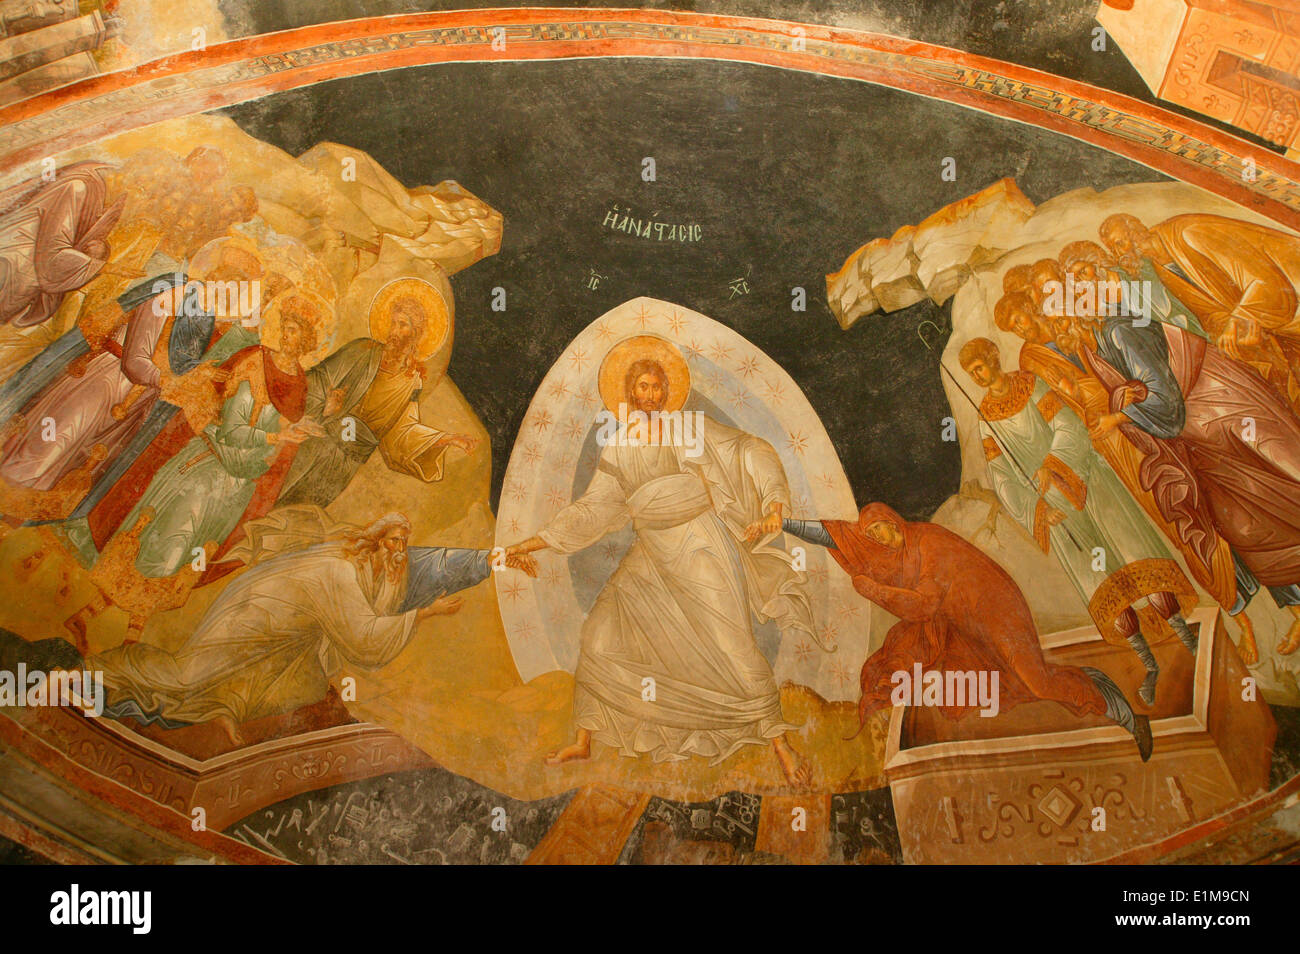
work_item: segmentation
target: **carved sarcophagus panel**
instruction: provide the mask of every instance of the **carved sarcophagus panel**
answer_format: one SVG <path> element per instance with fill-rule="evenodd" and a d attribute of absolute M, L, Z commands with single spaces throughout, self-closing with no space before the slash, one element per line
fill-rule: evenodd
<path fill-rule="evenodd" d="M 1095 630 L 1081 629 L 1044 637 L 1044 654 L 1052 663 L 1095 667 L 1108 673 L 1151 723 L 1155 746 L 1150 760 L 1142 763 L 1132 735 L 1101 717 L 1077 718 L 1056 702 L 1033 702 L 985 719 L 974 713 L 954 722 L 933 708 L 902 706 L 893 709 L 885 763 L 905 859 L 909 863 L 1078 863 L 1099 861 L 1159 840 L 1224 811 L 1266 788 L 1276 725 L 1266 705 L 1257 697 L 1217 609 L 1200 609 L 1188 619 L 1201 638 L 1195 658 L 1171 638 L 1152 646 L 1162 671 L 1155 704 L 1147 709 L 1136 702 L 1143 669 L 1133 652 L 1104 642 Z"/>

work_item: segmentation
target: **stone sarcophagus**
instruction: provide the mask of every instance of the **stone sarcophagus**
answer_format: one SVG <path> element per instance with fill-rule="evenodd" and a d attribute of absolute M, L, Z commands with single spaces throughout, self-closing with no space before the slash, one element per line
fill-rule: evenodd
<path fill-rule="evenodd" d="M 891 717 L 885 764 L 905 860 L 910 863 L 1077 863 L 1101 861 L 1209 818 L 1266 788 L 1276 726 L 1267 705 L 1260 699 L 1216 609 L 1202 608 L 1188 618 L 1201 641 L 1195 658 L 1171 637 L 1152 646 L 1162 672 L 1154 706 L 1146 708 L 1135 701 L 1144 672 L 1134 652 L 1105 642 L 1093 628 L 1081 628 L 1044 637 L 1044 653 L 1050 662 L 1099 668 L 1110 675 L 1140 712 L 1149 715 L 1155 744 L 1151 759 L 1143 764 L 1131 734 L 1100 717 L 1078 718 L 1052 701 L 1028 703 L 986 719 L 975 714 L 949 721 L 935 708 L 899 706 Z"/>

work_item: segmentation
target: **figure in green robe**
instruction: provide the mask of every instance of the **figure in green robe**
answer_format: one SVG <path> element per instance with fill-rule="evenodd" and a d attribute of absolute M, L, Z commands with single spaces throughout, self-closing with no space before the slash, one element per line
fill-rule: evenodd
<path fill-rule="evenodd" d="M 357 471 L 378 448 L 388 468 L 430 483 L 442 479 L 446 448 L 455 446 L 470 454 L 478 442 L 474 437 L 442 431 L 420 421 L 418 405 L 424 370 L 418 352 L 428 319 L 418 300 L 400 297 L 393 303 L 385 341 L 365 337 L 348 343 L 308 372 L 306 415 L 322 424 L 326 434 L 303 441 L 279 495 L 278 505 L 312 504 L 325 508 L 345 489 Z"/>

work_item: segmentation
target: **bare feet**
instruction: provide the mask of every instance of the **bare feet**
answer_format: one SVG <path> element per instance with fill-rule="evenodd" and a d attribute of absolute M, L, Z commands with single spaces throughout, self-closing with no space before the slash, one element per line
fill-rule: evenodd
<path fill-rule="evenodd" d="M 579 729 L 575 741 L 569 745 L 545 755 L 545 765 L 557 765 L 576 760 L 584 760 L 590 757 L 591 743 L 591 732 L 586 729 Z"/>
<path fill-rule="evenodd" d="M 229 716 L 222 715 L 213 720 L 216 725 L 234 746 L 243 746 L 245 741 L 237 726 Z"/>
<path fill-rule="evenodd" d="M 1244 664 L 1251 667 L 1259 662 L 1259 655 L 1255 637 L 1253 625 L 1244 610 L 1232 618 L 1238 623 L 1241 631 L 1240 638 L 1237 645 L 1239 653 Z"/>
<path fill-rule="evenodd" d="M 1300 607 L 1290 606 L 1289 609 L 1294 617 L 1291 626 L 1278 646 L 1276 651 L 1281 655 L 1290 655 L 1300 648 Z"/>
<path fill-rule="evenodd" d="M 787 780 L 790 785 L 798 789 L 805 789 L 811 784 L 811 769 L 808 761 L 795 750 L 790 745 L 783 735 L 773 739 L 773 748 Z"/>

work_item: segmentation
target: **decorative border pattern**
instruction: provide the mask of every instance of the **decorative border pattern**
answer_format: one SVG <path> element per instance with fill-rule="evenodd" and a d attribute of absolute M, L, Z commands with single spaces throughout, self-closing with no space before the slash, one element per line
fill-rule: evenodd
<path fill-rule="evenodd" d="M 1200 123 L 1116 93 L 1042 72 L 941 47 L 876 34 L 784 21 L 649 10 L 595 10 L 502 8 L 452 11 L 352 20 L 233 40 L 115 73 L 94 77 L 0 109 L 5 142 L 0 148 L 0 175 L 17 174 L 43 157 L 162 120 L 205 111 L 328 80 L 391 69 L 441 63 L 537 60 L 616 56 L 696 58 L 745 62 L 855 79 L 919 94 L 1055 131 L 1127 157 L 1173 177 L 1193 183 L 1288 225 L 1300 222 L 1300 164 Z M 493 40 L 504 35 L 504 50 L 493 50 Z M 1253 163 L 1253 182 L 1242 174 Z"/>
<path fill-rule="evenodd" d="M 36 740 L 76 765 L 80 771 L 110 783 L 100 794 L 106 801 L 132 811 L 134 802 L 125 792 L 186 818 L 195 807 L 204 807 L 209 831 L 216 831 L 264 807 L 288 797 L 343 782 L 436 764 L 423 752 L 387 729 L 367 723 L 354 723 L 269 741 L 199 762 L 130 731 L 108 719 L 92 719 L 69 707 L 51 707 L 39 709 L 8 709 L 0 718 L 0 743 L 18 744 L 19 740 Z M 28 756 L 40 760 L 45 767 L 85 789 L 85 783 L 69 776 L 63 763 L 30 750 Z"/>

